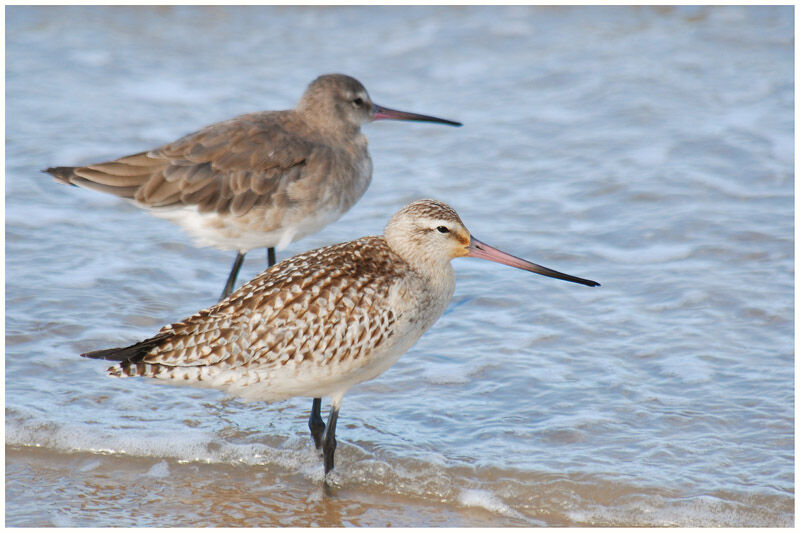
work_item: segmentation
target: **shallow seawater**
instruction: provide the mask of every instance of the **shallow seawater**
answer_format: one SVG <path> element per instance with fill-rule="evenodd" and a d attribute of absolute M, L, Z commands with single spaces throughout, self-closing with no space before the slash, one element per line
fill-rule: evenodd
<path fill-rule="evenodd" d="M 6 7 L 6 299 L 5 344 L 6 526 L 555 526 L 572 525 L 791 526 L 794 522 L 794 148 L 793 7 L 692 8 L 398 7 L 379 8 L 201 7 Z M 104 378 L 105 363 L 79 359 L 80 352 L 132 343 L 214 302 L 225 281 L 233 255 L 195 247 L 179 229 L 113 197 L 54 183 L 40 168 L 100 161 L 158 146 L 207 124 L 253 110 L 291 108 L 314 76 L 341 71 L 360 79 L 380 105 L 461 120 L 464 128 L 385 122 L 365 125 L 374 164 L 373 183 L 359 203 L 338 222 L 292 245 L 282 256 L 380 231 L 392 213 L 410 200 L 430 196 L 453 204 L 476 237 L 520 257 L 603 284 L 593 289 L 471 259 L 454 260 L 458 288 L 447 312 L 399 362 L 379 378 L 353 388 L 345 398 L 338 425 L 337 465 L 329 488 L 323 488 L 322 463 L 307 432 L 308 398 L 270 405 L 240 401 L 212 391 Z M 256 249 L 248 255 L 240 279 L 255 277 L 265 266 L 265 252 Z"/>

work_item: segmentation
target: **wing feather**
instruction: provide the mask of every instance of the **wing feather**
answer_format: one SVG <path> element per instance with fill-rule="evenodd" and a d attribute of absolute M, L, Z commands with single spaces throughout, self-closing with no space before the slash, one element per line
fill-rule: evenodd
<path fill-rule="evenodd" d="M 238 290 L 229 298 L 180 322 L 162 328 L 156 336 L 131 347 L 95 352 L 105 358 L 121 360 L 120 354 L 137 354 L 119 365 L 124 369 L 139 363 L 177 367 L 212 367 L 223 364 L 225 370 L 245 366 L 270 367 L 284 365 L 291 359 L 297 364 L 321 363 L 332 358 L 360 357 L 390 335 L 395 318 L 388 300 L 394 284 L 401 283 L 407 265 L 396 258 L 381 237 L 367 237 L 355 241 L 319 249 L 296 256 L 268 270 Z"/>
<path fill-rule="evenodd" d="M 293 111 L 251 113 L 212 125 L 154 150 L 131 155 L 112 161 L 74 168 L 60 167 L 46 170 L 62 181 L 131 199 L 150 207 L 197 206 L 203 212 L 246 214 L 253 206 L 270 205 L 273 195 L 287 190 L 291 184 L 303 177 L 301 170 L 308 159 L 330 149 L 317 140 L 303 120 Z"/>

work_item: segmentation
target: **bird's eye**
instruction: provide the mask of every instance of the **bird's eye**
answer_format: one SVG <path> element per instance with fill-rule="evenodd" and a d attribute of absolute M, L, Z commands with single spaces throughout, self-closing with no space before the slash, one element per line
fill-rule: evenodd
<path fill-rule="evenodd" d="M 358 97 L 352 101 L 354 105 L 359 106 L 363 105 L 364 102 L 362 98 Z"/>
<path fill-rule="evenodd" d="M 449 229 L 447 227 L 443 226 L 439 226 L 435 229 L 441 233 L 446 234 L 444 233 L 449 233 Z"/>

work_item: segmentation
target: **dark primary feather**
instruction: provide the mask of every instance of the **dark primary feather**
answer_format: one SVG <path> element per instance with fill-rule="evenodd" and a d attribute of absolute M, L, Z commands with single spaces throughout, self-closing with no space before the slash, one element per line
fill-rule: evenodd
<path fill-rule="evenodd" d="M 153 347 L 158 345 L 164 338 L 170 334 L 162 333 L 153 337 L 127 347 L 106 349 L 89 352 L 81 354 L 82 357 L 132 363 L 140 362 L 144 357 Z"/>
<path fill-rule="evenodd" d="M 76 167 L 70 167 L 63 166 L 59 167 L 54 167 L 48 168 L 42 171 L 43 172 L 51 174 L 56 180 L 64 184 L 76 186 L 76 185 L 70 182 L 70 178 L 74 175 L 74 171 Z"/>

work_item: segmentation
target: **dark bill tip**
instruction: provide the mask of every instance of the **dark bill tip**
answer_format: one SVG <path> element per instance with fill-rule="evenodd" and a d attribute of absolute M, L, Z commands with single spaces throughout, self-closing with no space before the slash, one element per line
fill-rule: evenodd
<path fill-rule="evenodd" d="M 462 126 L 462 123 L 458 122 L 431 116 L 400 111 L 373 104 L 373 120 L 401 120 L 414 121 L 433 122 L 458 127 Z"/>
<path fill-rule="evenodd" d="M 524 260 L 501 251 L 486 244 L 471 236 L 468 248 L 469 252 L 467 256 L 480 258 L 496 262 L 542 275 L 584 285 L 592 287 L 601 286 L 598 282 L 574 276 L 553 270 L 531 262 Z"/>

